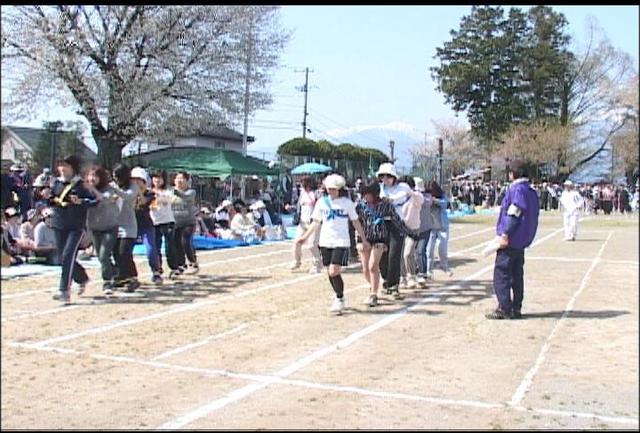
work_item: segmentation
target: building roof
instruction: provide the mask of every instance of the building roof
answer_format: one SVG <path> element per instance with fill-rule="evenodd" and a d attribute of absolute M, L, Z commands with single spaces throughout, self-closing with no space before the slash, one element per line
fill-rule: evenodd
<path fill-rule="evenodd" d="M 21 139 L 32 151 L 36 149 L 38 145 L 41 141 L 43 135 L 49 136 L 52 133 L 47 130 L 39 128 L 20 127 L 12 126 L 5 126 L 5 128 L 11 131 Z M 84 145 L 85 151 L 97 156 L 97 154 L 81 140 L 78 140 Z M 72 133 L 72 131 L 59 130 L 58 133 Z"/>
<path fill-rule="evenodd" d="M 194 131 L 194 134 L 182 135 L 183 136 L 204 136 L 216 138 L 220 138 L 234 140 L 242 141 L 243 134 L 233 130 L 223 125 L 220 125 L 206 130 L 200 131 L 198 130 Z M 247 136 L 247 142 L 252 142 L 256 139 L 252 136 Z"/>

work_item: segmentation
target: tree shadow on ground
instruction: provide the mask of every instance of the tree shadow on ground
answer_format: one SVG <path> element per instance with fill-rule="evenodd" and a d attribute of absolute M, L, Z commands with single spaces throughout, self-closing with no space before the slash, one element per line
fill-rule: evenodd
<path fill-rule="evenodd" d="M 154 303 L 162 305 L 189 303 L 200 298 L 206 298 L 213 294 L 223 294 L 228 293 L 233 289 L 248 283 L 258 282 L 267 278 L 269 276 L 215 275 L 210 276 L 204 275 L 200 275 L 178 280 L 168 280 L 161 286 L 149 285 L 143 285 L 133 293 L 127 293 L 120 289 L 112 296 L 98 295 L 90 297 L 91 301 L 87 303 L 81 302 L 73 302 L 77 305 L 132 304 L 143 304 Z"/>
<path fill-rule="evenodd" d="M 631 313 L 625 310 L 600 310 L 594 311 L 572 310 L 567 313 L 566 317 L 576 319 L 607 319 L 617 317 Z M 523 313 L 522 318 L 524 319 L 551 318 L 560 319 L 565 312 L 566 311 L 550 311 L 546 312 Z"/>

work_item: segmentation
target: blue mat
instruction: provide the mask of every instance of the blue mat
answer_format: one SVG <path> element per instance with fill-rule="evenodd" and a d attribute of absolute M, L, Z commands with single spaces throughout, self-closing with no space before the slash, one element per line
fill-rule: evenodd
<path fill-rule="evenodd" d="M 256 239 L 252 243 L 248 243 L 238 240 L 229 240 L 197 235 L 193 237 L 193 244 L 196 250 L 209 250 L 218 249 L 261 244 L 262 242 Z M 133 255 L 146 255 L 146 251 L 143 244 L 135 244 L 133 251 Z M 161 249 L 164 253 L 164 240 Z"/>

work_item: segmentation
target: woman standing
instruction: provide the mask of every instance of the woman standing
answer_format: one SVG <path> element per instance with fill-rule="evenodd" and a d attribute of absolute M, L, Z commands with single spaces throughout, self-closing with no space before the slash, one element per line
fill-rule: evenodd
<path fill-rule="evenodd" d="M 308 228 L 312 221 L 311 217 L 315 205 L 319 197 L 316 193 L 313 178 L 306 176 L 301 179 L 301 189 L 298 198 L 296 208 L 296 218 L 298 223 L 296 231 L 296 237 L 302 236 Z M 319 232 L 316 231 L 307 245 L 312 256 L 313 263 L 310 269 L 310 273 L 318 273 L 322 271 L 320 252 L 318 245 L 318 240 Z M 302 244 L 294 242 L 293 249 L 293 262 L 290 269 L 294 270 L 301 266 L 302 250 Z M 287 210 L 291 209 L 290 205 Z"/>
<path fill-rule="evenodd" d="M 404 203 L 400 209 L 400 216 L 410 230 L 417 232 L 420 227 L 420 222 L 421 210 L 424 199 L 421 193 L 414 191 L 415 183 L 412 176 L 404 176 L 401 181 L 407 184 L 412 190 L 408 196 L 409 200 Z M 409 236 L 405 236 L 401 266 L 401 286 L 410 287 L 417 285 L 417 275 L 416 251 L 417 237 Z"/>
<path fill-rule="evenodd" d="M 135 263 L 133 259 L 133 250 L 137 235 L 137 224 L 135 210 L 136 202 L 138 198 L 139 191 L 136 185 L 131 179 L 131 170 L 127 165 L 120 163 L 114 167 L 113 173 L 113 177 L 116 183 L 115 187 L 118 194 L 122 200 L 116 246 L 114 250 L 114 256 L 118 269 L 118 274 L 115 280 L 115 286 L 120 287 L 127 286 L 126 291 L 131 293 L 141 286 L 137 278 L 138 275 Z"/>
<path fill-rule="evenodd" d="M 394 293 L 396 298 L 400 298 L 399 287 L 401 268 L 401 263 L 403 255 L 404 237 L 401 232 L 387 222 L 389 233 L 387 248 L 381 260 L 380 266 L 382 276 L 385 281 L 383 285 L 387 290 L 387 293 Z M 402 215 L 402 206 L 410 200 L 412 192 L 411 188 L 405 183 L 398 182 L 398 176 L 395 168 L 392 163 L 382 163 L 379 168 L 376 176 L 381 183 L 380 194 L 381 198 L 389 200 L 399 214 Z"/>
<path fill-rule="evenodd" d="M 365 235 L 366 244 L 362 242 L 362 238 L 358 239 L 357 249 L 359 253 L 364 277 L 370 285 L 369 296 L 364 300 L 363 304 L 373 307 L 377 305 L 380 282 L 380 261 L 385 250 L 389 234 L 387 222 L 401 232 L 407 234 L 409 230 L 389 201 L 381 200 L 380 195 L 380 186 L 378 182 L 372 182 L 361 189 L 362 199 L 356 204 L 356 211 L 363 228 Z"/>
<path fill-rule="evenodd" d="M 448 249 L 449 225 L 447 209 L 448 201 L 446 196 L 440 186 L 436 181 L 431 181 L 428 188 L 431 192 L 433 198 L 431 215 L 432 215 L 433 224 L 427 248 L 427 269 L 426 274 L 427 278 L 432 278 L 433 261 L 435 242 L 440 243 L 438 248 L 440 267 L 449 277 L 453 275 L 448 264 Z"/>
<path fill-rule="evenodd" d="M 193 274 L 198 272 L 199 268 L 193 243 L 193 237 L 195 229 L 197 210 L 195 206 L 196 191 L 190 188 L 190 175 L 183 171 L 176 174 L 174 181 L 174 195 L 172 205 L 175 221 L 174 241 L 176 246 L 176 261 L 178 265 L 177 275 L 179 275 L 185 272 L 187 268 L 186 260 L 187 258 Z"/>
<path fill-rule="evenodd" d="M 416 177 L 414 178 L 415 186 L 415 190 L 423 195 L 424 200 L 420 212 L 420 222 L 419 235 L 416 248 L 416 253 L 418 268 L 418 274 L 417 281 L 420 285 L 426 282 L 425 278 L 427 271 L 427 248 L 433 223 L 432 221 L 431 208 L 432 199 L 430 191 L 426 190 L 423 178 Z"/>
<path fill-rule="evenodd" d="M 87 225 L 91 233 L 94 250 L 100 263 L 103 282 L 103 291 L 105 295 L 112 295 L 116 270 L 112 261 L 112 257 L 116 246 L 120 211 L 118 204 L 119 198 L 115 190 L 109 183 L 109 172 L 101 167 L 92 167 L 87 175 L 87 187 L 96 197 L 96 204 L 88 209 L 87 220 Z"/>
<path fill-rule="evenodd" d="M 173 191 L 167 188 L 167 173 L 163 170 L 153 172 L 152 177 L 153 190 L 155 194 L 155 200 L 151 203 L 150 210 L 150 215 L 154 225 L 155 231 L 156 250 L 158 257 L 160 275 L 163 275 L 162 262 L 162 255 L 161 248 L 163 240 L 165 245 L 165 254 L 170 271 L 169 278 L 172 279 L 178 275 L 178 265 L 176 260 L 175 221 L 172 208 L 172 204 L 174 197 Z"/>
<path fill-rule="evenodd" d="M 328 276 L 336 297 L 329 311 L 340 315 L 345 306 L 344 293 L 344 284 L 341 274 L 341 268 L 348 264 L 350 241 L 348 224 L 350 219 L 361 238 L 364 249 L 371 249 L 370 245 L 359 221 L 354 202 L 348 198 L 340 195 L 345 186 L 345 179 L 336 173 L 326 177 L 324 182 L 328 195 L 316 203 L 312 216 L 312 222 L 305 233 L 294 241 L 302 244 L 320 227 L 319 245 L 323 264 L 327 269 Z"/>
<path fill-rule="evenodd" d="M 89 279 L 85 270 L 76 260 L 78 249 L 86 223 L 88 203 L 95 200 L 95 196 L 86 188 L 80 175 L 81 160 L 74 154 L 57 163 L 57 168 L 60 176 L 53 182 L 51 204 L 54 210 L 52 217 L 52 226 L 55 232 L 56 246 L 62 266 L 62 271 L 58 291 L 53 297 L 57 300 L 63 300 L 65 304 L 70 304 L 71 300 L 70 286 L 72 280 L 81 285 L 78 294 L 83 294 Z"/>

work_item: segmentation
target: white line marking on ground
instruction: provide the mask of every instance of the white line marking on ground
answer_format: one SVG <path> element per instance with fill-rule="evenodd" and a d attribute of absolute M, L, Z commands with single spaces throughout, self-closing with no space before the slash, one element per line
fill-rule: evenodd
<path fill-rule="evenodd" d="M 291 253 L 291 249 L 283 249 L 254 255 L 234 257 L 234 258 L 225 260 L 210 262 L 199 265 L 201 269 L 206 267 L 248 259 L 263 257 L 280 254 L 287 252 Z M 22 292 L 14 294 L 2 295 L 2 300 L 42 293 L 50 293 L 58 287 L 57 286 L 46 289 L 33 290 L 26 292 Z M 90 281 L 87 287 L 96 286 L 102 283 L 101 279 L 97 278 L 91 281 Z M 138 277 L 147 276 L 151 276 L 152 272 L 140 273 Z"/>
<path fill-rule="evenodd" d="M 343 393 L 368 395 L 376 397 L 419 401 L 423 401 L 444 406 L 459 406 L 486 409 L 496 409 L 509 407 L 504 404 L 465 400 L 459 400 L 436 397 L 424 396 L 379 390 L 374 390 L 357 387 L 313 382 L 297 379 L 288 379 L 272 376 L 232 372 L 227 370 L 201 368 L 137 359 L 128 357 L 100 354 L 95 354 L 76 350 L 53 347 L 38 347 L 28 344 L 10 341 L 9 346 L 63 354 L 86 355 L 93 358 L 119 362 L 129 363 L 170 370 L 198 374 L 208 377 L 219 376 L 258 382 L 272 381 L 279 384 L 306 388 L 330 390 Z M 617 417 L 587 413 L 544 409 L 526 408 L 522 406 L 516 406 L 512 408 L 524 412 L 533 412 L 568 417 L 580 417 L 598 419 L 609 422 L 638 425 L 638 420 L 633 418 Z"/>
<path fill-rule="evenodd" d="M 196 342 L 183 346 L 167 351 L 159 355 L 152 358 L 151 360 L 154 361 L 166 358 L 189 350 L 198 347 L 205 345 L 212 341 L 223 338 L 227 336 L 232 335 L 245 329 L 250 325 L 245 323 L 228 330 L 221 333 L 210 336 L 200 341 Z"/>
<path fill-rule="evenodd" d="M 518 406 L 531 386 L 534 377 L 545 359 L 550 346 L 550 342 L 561 324 L 573 307 L 577 298 L 586 286 L 593 271 L 599 262 L 603 252 L 608 242 L 613 234 L 613 232 L 609 232 L 607 238 L 599 250 L 591 265 L 582 280 L 578 289 L 573 295 L 567 304 L 562 315 L 555 325 L 550 334 L 547 338 L 532 368 L 526 374 L 513 395 L 511 400 L 508 404 L 512 406 Z"/>
<path fill-rule="evenodd" d="M 75 333 L 65 335 L 37 342 L 29 343 L 38 346 L 44 346 L 62 341 L 66 341 L 82 337 L 88 335 L 98 334 L 122 327 L 136 324 L 183 312 L 201 308 L 205 306 L 217 304 L 229 298 L 240 298 L 276 288 L 323 276 L 325 274 L 311 274 L 305 276 L 265 286 L 249 289 L 217 298 L 187 305 L 180 306 L 149 315 L 133 319 L 116 322 Z M 352 267 L 357 265 L 349 265 Z"/>
<path fill-rule="evenodd" d="M 563 262 L 592 262 L 594 259 L 586 258 L 576 258 L 562 257 L 540 256 L 533 256 L 531 257 L 527 256 L 526 259 L 529 260 L 549 260 Z M 609 260 L 601 259 L 599 263 L 608 264 L 625 264 L 639 266 L 640 262 L 631 260 Z"/>
<path fill-rule="evenodd" d="M 490 227 L 477 231 L 473 232 L 463 235 L 455 237 L 449 239 L 449 242 L 474 236 L 479 235 L 477 234 L 483 233 L 489 231 L 494 231 L 496 227 Z"/>
<path fill-rule="evenodd" d="M 2 322 L 12 321 L 47 315 L 63 313 L 72 310 L 77 307 L 94 304 L 109 304 L 108 300 L 93 300 L 87 304 L 85 303 L 79 304 L 75 304 L 71 306 L 66 306 L 62 305 L 57 308 L 35 312 L 30 312 L 23 314 L 13 316 L 3 317 Z M 274 264 L 259 268 L 250 269 L 251 272 L 260 272 L 274 268 L 288 265 L 291 262 L 284 262 L 282 263 Z M 227 274 L 213 275 L 212 274 L 211 279 L 216 280 L 226 277 L 239 274 L 232 273 Z M 133 294 L 121 293 L 114 299 L 131 297 L 142 298 L 145 296 L 136 296 Z M 302 260 L 302 263 L 311 261 L 311 259 Z M 201 268 L 205 266 L 201 264 Z"/>

